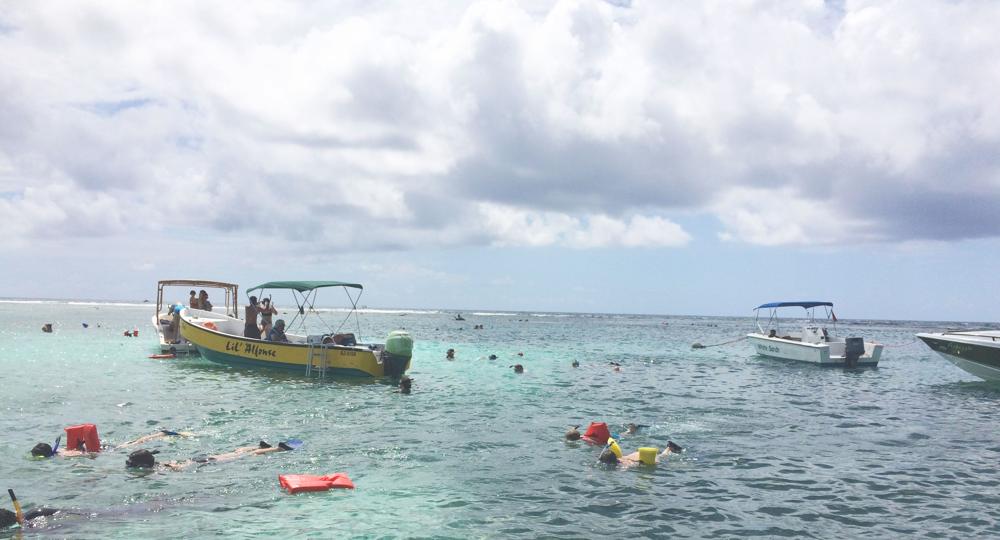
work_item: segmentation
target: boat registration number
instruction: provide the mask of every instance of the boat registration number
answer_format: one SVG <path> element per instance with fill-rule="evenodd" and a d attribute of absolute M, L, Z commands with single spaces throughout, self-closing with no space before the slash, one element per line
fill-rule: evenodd
<path fill-rule="evenodd" d="M 776 353 L 780 351 L 779 347 L 766 345 L 762 344 L 757 344 L 756 347 L 758 351 L 763 352 L 769 352 Z"/>

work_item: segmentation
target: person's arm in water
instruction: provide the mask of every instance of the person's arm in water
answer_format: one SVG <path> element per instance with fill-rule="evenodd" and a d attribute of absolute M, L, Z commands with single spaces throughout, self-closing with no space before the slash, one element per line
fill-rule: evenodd
<path fill-rule="evenodd" d="M 168 430 L 161 430 L 161 431 L 143 436 L 136 439 L 122 444 L 115 447 L 115 450 L 138 445 L 151 441 L 175 436 L 186 437 L 192 437 L 196 434 L 189 432 L 176 432 Z"/>

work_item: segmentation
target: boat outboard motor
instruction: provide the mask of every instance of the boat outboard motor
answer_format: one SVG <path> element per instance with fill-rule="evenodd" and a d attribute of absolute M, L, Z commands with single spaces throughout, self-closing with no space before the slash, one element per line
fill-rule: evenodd
<path fill-rule="evenodd" d="M 850 368 L 857 367 L 859 358 L 865 353 L 865 350 L 863 338 L 857 337 L 850 337 L 845 339 L 845 367 Z"/>
<path fill-rule="evenodd" d="M 405 331 L 398 330 L 390 332 L 387 338 L 384 351 L 382 353 L 381 358 L 384 365 L 384 374 L 390 377 L 397 378 L 402 376 L 408 367 L 412 356 L 413 340 L 411 336 Z"/>

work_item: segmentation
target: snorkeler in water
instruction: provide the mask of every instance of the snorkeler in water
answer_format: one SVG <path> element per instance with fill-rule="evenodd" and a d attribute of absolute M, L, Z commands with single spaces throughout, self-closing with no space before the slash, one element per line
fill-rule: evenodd
<path fill-rule="evenodd" d="M 183 461 L 176 461 L 166 462 L 159 464 L 164 468 L 175 471 L 179 471 L 195 465 L 229 461 L 251 455 L 261 455 L 269 453 L 295 450 L 302 445 L 302 441 L 295 439 L 291 439 L 280 443 L 275 447 L 261 440 L 257 446 L 240 447 L 231 452 L 205 457 L 199 457 Z M 160 452 L 156 450 L 151 451 L 144 449 L 139 449 L 131 453 L 126 460 L 126 468 L 153 469 L 157 464 L 154 456 Z"/>
<path fill-rule="evenodd" d="M 626 468 L 640 464 L 639 452 L 634 452 L 620 457 L 616 454 L 611 445 L 605 448 L 600 455 L 599 462 L 610 465 L 619 465 Z M 684 449 L 672 441 L 668 441 L 667 446 L 664 451 L 656 455 L 655 463 L 659 463 L 661 459 L 665 458 L 673 453 L 680 453 Z"/>
<path fill-rule="evenodd" d="M 566 432 L 564 436 L 567 441 L 577 441 L 581 439 L 581 435 L 579 431 L 578 432 L 579 425 L 576 425 L 569 428 Z"/>

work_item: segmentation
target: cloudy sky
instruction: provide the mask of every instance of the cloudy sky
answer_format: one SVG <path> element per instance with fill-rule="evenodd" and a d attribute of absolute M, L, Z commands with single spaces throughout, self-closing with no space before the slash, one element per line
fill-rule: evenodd
<path fill-rule="evenodd" d="M 253 284 L 274 279 L 321 278 L 360 281 L 368 286 L 362 304 L 399 307 L 743 315 L 765 300 L 832 299 L 843 317 L 1000 321 L 1000 31 L 1000 4 L 986 0 L 860 1 L 814 0 L 598 1 L 300 1 L 29 2 L 0 0 L 0 214 L 4 221 L 0 297 L 151 298 L 158 278 L 203 277 Z"/>

